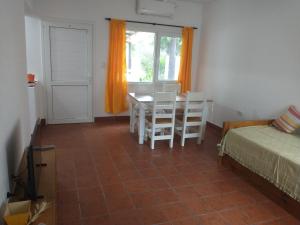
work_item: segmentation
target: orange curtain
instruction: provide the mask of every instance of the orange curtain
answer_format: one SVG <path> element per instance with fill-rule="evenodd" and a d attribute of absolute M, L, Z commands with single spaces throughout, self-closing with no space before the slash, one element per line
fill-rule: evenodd
<path fill-rule="evenodd" d="M 112 19 L 110 22 L 110 39 L 109 48 L 108 65 L 107 72 L 106 89 L 105 108 L 106 112 L 115 114 L 123 112 L 127 110 L 127 102 L 126 98 L 127 94 L 126 66 L 126 25 L 125 21 L 116 20 Z"/>
<path fill-rule="evenodd" d="M 193 39 L 194 29 L 191 27 L 184 27 L 182 31 L 182 41 L 181 56 L 181 60 L 180 65 L 178 82 L 181 84 L 181 93 L 184 93 L 191 90 L 191 75 L 192 59 Z"/>

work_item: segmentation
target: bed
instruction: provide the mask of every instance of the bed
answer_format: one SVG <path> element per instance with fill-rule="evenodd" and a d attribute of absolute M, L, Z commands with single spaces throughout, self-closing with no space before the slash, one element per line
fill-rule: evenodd
<path fill-rule="evenodd" d="M 261 184 L 263 179 L 280 190 L 279 196 L 285 204 L 290 200 L 287 198 L 283 198 L 283 193 L 287 195 L 292 201 L 292 206 L 288 206 L 296 211 L 300 210 L 300 138 L 299 134 L 297 135 L 287 134 L 278 130 L 271 125 L 272 121 L 270 120 L 266 120 L 262 121 L 224 122 L 223 137 L 219 153 L 222 159 L 229 158 L 231 167 L 233 165 L 245 168 L 253 174 L 247 177 L 255 177 L 254 174 L 261 178 L 255 178 L 258 186 L 266 186 Z M 267 189 L 270 189 L 270 185 L 267 184 Z M 267 191 L 264 192 L 274 193 L 274 191 Z"/>

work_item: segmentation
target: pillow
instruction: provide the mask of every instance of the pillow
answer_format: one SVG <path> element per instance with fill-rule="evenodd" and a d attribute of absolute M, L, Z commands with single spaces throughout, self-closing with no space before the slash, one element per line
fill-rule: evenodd
<path fill-rule="evenodd" d="M 287 113 L 284 114 L 274 121 L 273 124 L 278 129 L 287 133 L 293 133 L 296 129 L 300 128 L 300 113 L 296 108 L 295 106 L 290 106 L 288 109 Z"/>

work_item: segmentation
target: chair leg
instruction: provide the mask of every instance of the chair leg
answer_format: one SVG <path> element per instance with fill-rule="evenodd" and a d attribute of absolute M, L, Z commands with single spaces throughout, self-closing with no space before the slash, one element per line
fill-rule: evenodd
<path fill-rule="evenodd" d="M 185 140 L 184 136 L 181 136 L 181 145 L 183 148 L 185 144 Z"/>
<path fill-rule="evenodd" d="M 173 139 L 174 138 L 170 139 L 169 144 L 169 148 L 173 148 Z"/>
<path fill-rule="evenodd" d="M 203 129 L 204 131 L 203 126 L 200 126 L 199 131 L 199 136 L 197 140 L 197 144 L 201 144 L 203 139 Z"/>
<path fill-rule="evenodd" d="M 129 103 L 129 107 L 130 117 L 130 132 L 133 133 L 134 133 L 134 129 L 133 131 L 134 127 L 133 129 L 134 123 L 134 116 L 133 109 L 133 105 L 130 101 Z"/>
<path fill-rule="evenodd" d="M 153 126 L 152 125 L 151 136 L 151 148 L 153 151 L 155 143 L 155 138 L 154 140 L 156 128 Z"/>
<path fill-rule="evenodd" d="M 202 137 L 201 137 L 203 141 L 205 138 L 206 128 L 206 124 L 203 124 L 202 127 Z"/>
<path fill-rule="evenodd" d="M 154 147 L 155 141 L 153 137 L 151 139 L 151 149 L 154 150 Z"/>
<path fill-rule="evenodd" d="M 200 145 L 202 142 L 202 137 L 200 135 L 197 140 L 197 144 Z"/>
<path fill-rule="evenodd" d="M 184 147 L 185 143 L 185 139 L 186 129 L 187 128 L 183 127 L 181 135 L 181 146 Z"/>

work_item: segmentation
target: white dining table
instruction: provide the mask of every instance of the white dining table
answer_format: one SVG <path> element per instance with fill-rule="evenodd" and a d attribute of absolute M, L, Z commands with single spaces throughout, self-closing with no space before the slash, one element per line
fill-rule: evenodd
<path fill-rule="evenodd" d="M 128 93 L 129 110 L 130 116 L 130 132 L 134 134 L 134 111 L 137 106 L 139 113 L 139 123 L 138 132 L 139 140 L 139 144 L 143 144 L 144 142 L 145 118 L 145 111 L 149 105 L 153 104 L 153 98 L 150 94 L 146 94 Z M 184 103 L 186 99 L 185 95 L 179 95 L 177 96 L 176 97 L 176 108 L 182 108 L 184 107 L 182 103 Z M 212 100 L 208 100 L 208 102 L 212 102 Z"/>

